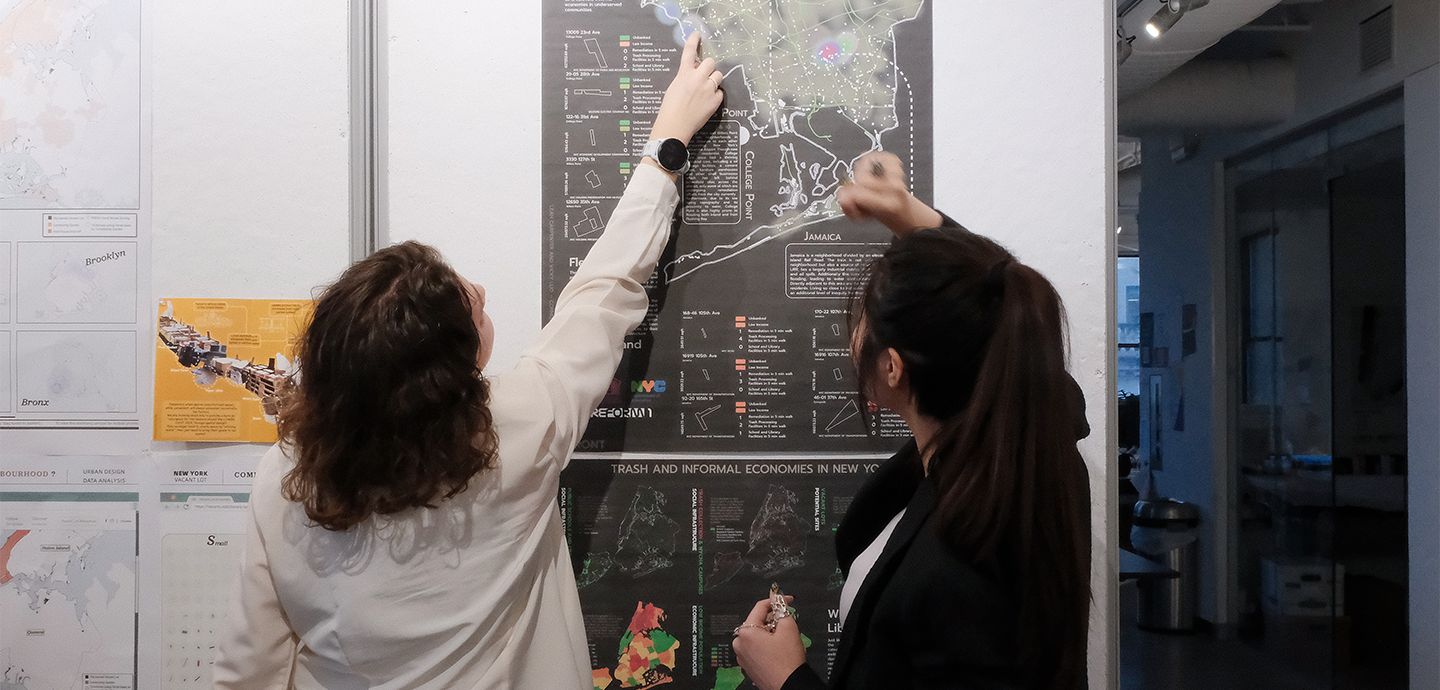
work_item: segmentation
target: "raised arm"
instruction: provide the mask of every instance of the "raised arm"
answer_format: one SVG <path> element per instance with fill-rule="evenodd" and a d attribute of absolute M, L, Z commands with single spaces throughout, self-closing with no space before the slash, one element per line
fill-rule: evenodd
<path fill-rule="evenodd" d="M 837 200 L 847 217 L 854 221 L 877 220 L 898 236 L 904 236 L 916 230 L 945 226 L 947 218 L 915 197 L 909 190 L 903 165 L 898 157 L 888 152 L 874 151 L 861 156 L 853 165 L 850 178 L 837 193 Z"/>
<path fill-rule="evenodd" d="M 561 445 L 572 445 L 609 386 L 621 356 L 624 337 L 642 321 L 650 306 L 643 284 L 649 279 L 668 240 L 678 196 L 673 176 L 648 157 L 642 160 L 605 229 L 557 300 L 554 315 L 534 344 L 523 354 L 521 366 L 538 366 L 560 426 L 554 442 Z M 652 129 L 651 139 L 675 138 L 687 143 L 712 116 L 724 98 L 719 86 L 722 78 L 711 59 L 696 61 L 700 37 L 697 31 L 686 42 L 675 77 L 666 92 Z"/>

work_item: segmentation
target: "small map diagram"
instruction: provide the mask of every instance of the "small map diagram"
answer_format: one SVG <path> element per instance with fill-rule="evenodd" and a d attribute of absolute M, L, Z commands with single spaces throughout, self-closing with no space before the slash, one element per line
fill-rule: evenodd
<path fill-rule="evenodd" d="M 626 688 L 645 689 L 672 682 L 679 643 L 677 638 L 664 630 L 665 611 L 653 604 L 639 601 L 631 621 L 619 643 L 618 657 L 614 668 L 593 669 L 593 683 L 596 690 Z"/>
<path fill-rule="evenodd" d="M 16 398 L 21 412 L 135 412 L 137 408 L 137 385 L 135 367 L 137 352 L 134 332 L 126 331 L 19 331 L 17 337 Z"/>
<path fill-rule="evenodd" d="M 135 531 L 129 530 L 72 531 L 60 529 L 0 530 L 0 612 L 5 622 L 0 629 L 0 662 L 5 670 L 0 687 L 33 690 L 62 690 L 80 686 L 78 678 L 86 674 L 109 683 L 100 687 L 132 688 L 135 647 Z"/>
<path fill-rule="evenodd" d="M 748 550 L 743 553 L 735 551 L 717 553 L 706 586 L 707 590 L 724 584 L 748 566 L 754 572 L 768 578 L 805 564 L 806 537 L 814 530 L 796 511 L 798 499 L 794 493 L 782 486 L 771 484 L 757 514 L 751 523 L 748 536 Z"/>
<path fill-rule="evenodd" d="M 663 512 L 666 502 L 665 496 L 651 487 L 642 486 L 637 489 L 619 526 L 619 537 L 613 552 L 592 552 L 587 554 L 582 564 L 582 572 L 577 578 L 577 585 L 582 588 L 594 583 L 603 577 L 612 567 L 638 578 L 673 565 L 681 525 Z"/>
<path fill-rule="evenodd" d="M 0 5 L 0 49 L 6 57 L 6 78 L 0 81 L 0 129 L 6 133 L 0 143 L 0 208 L 138 208 L 140 192 L 140 61 L 140 0 L 17 0 Z"/>
<path fill-rule="evenodd" d="M 136 306 L 137 278 L 136 244 L 127 242 L 23 242 L 19 244 L 18 295 L 18 321 L 26 323 L 133 323 Z"/>

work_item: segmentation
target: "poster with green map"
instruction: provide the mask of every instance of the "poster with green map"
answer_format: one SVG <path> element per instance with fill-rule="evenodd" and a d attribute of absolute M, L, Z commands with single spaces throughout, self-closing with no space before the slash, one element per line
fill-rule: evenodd
<path fill-rule="evenodd" d="M 826 461 L 772 458 L 711 460 L 679 459 L 632 462 L 575 458 L 562 476 L 560 502 L 584 614 L 596 690 L 613 690 L 661 686 L 703 690 L 748 687 L 730 648 L 732 631 L 774 583 L 794 597 L 798 623 L 809 645 L 809 662 L 825 674 L 838 646 L 841 629 L 837 606 L 843 581 L 835 558 L 833 535 L 859 484 L 878 467 L 879 461 Z"/>
<path fill-rule="evenodd" d="M 877 224 L 850 224 L 833 200 L 856 159 L 871 151 L 886 150 L 902 159 L 917 197 L 932 198 L 932 3 L 921 0 L 542 0 L 542 310 L 548 318 L 559 293 L 600 234 L 630 179 L 687 35 L 701 32 L 703 53 L 725 77 L 723 106 L 691 142 L 691 169 L 682 178 L 674 238 L 645 287 L 653 308 L 625 343 L 622 362 L 577 448 L 590 459 L 575 459 L 563 474 L 560 500 L 585 618 L 596 690 L 658 687 L 730 690 L 750 686 L 735 661 L 730 634 L 773 583 L 793 596 L 812 665 L 826 674 L 841 637 L 838 604 L 843 583 L 834 552 L 833 531 L 865 477 L 910 435 L 901 418 L 863 404 L 849 359 L 847 299 L 869 262 L 889 244 L 891 234 Z"/>

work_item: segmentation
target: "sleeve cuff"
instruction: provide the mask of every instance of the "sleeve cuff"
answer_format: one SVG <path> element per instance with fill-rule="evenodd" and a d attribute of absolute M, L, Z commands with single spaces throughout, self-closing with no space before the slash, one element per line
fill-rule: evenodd
<path fill-rule="evenodd" d="M 824 690 L 827 686 L 815 670 L 807 663 L 800 666 L 790 675 L 782 686 L 780 690 Z"/>
<path fill-rule="evenodd" d="M 672 181 L 668 175 L 655 166 L 641 162 L 632 167 L 630 185 L 643 185 L 639 188 L 644 190 L 648 198 L 661 204 L 668 205 L 672 208 L 679 203 L 678 180 Z"/>
<path fill-rule="evenodd" d="M 967 229 L 942 211 L 936 210 L 941 215 L 942 221 L 939 227 L 965 230 Z"/>

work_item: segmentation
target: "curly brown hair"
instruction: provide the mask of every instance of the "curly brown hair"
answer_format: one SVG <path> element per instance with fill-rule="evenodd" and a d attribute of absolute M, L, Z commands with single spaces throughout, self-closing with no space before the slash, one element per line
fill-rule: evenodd
<path fill-rule="evenodd" d="M 329 530 L 345 530 L 376 514 L 390 514 L 411 508 L 428 507 L 463 492 L 474 475 L 492 466 L 498 442 L 489 406 L 489 389 L 476 362 L 481 339 L 473 320 L 468 286 L 432 247 L 411 241 L 379 251 L 349 268 L 319 296 L 310 321 L 295 350 L 300 373 L 283 398 L 278 420 L 280 438 L 289 445 L 296 464 L 282 482 L 283 497 L 302 504 L 309 519 Z"/>

